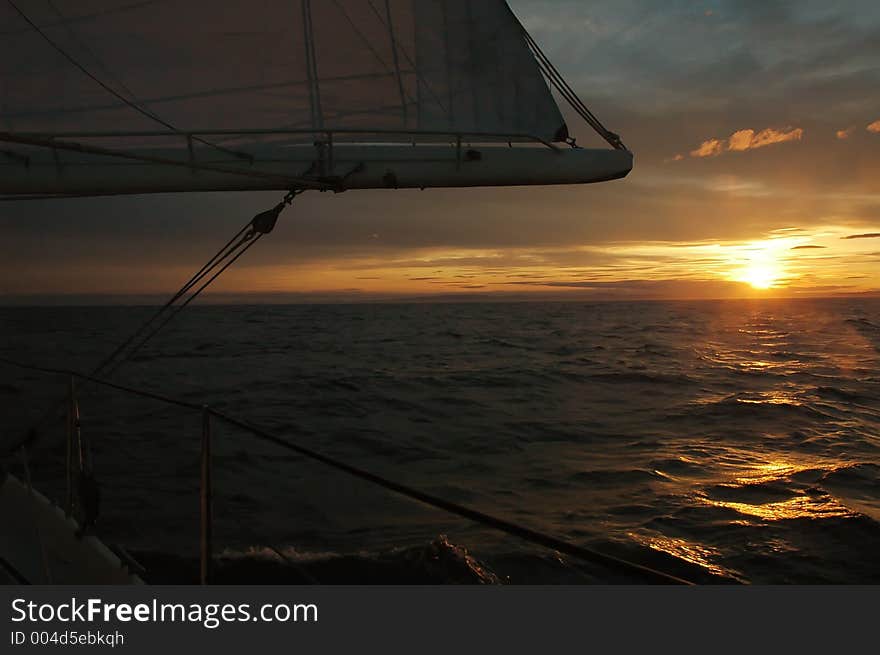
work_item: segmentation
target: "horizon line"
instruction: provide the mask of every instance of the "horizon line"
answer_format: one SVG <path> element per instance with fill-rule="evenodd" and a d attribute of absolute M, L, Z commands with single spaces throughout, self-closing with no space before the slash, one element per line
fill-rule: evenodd
<path fill-rule="evenodd" d="M 880 299 L 880 289 L 860 292 L 833 294 L 778 295 L 774 294 L 707 297 L 626 297 L 557 295 L 496 293 L 492 294 L 388 294 L 354 295 L 334 297 L 334 293 L 258 292 L 243 293 L 219 292 L 202 296 L 200 306 L 285 305 L 348 305 L 393 304 L 568 303 L 672 302 L 777 301 Z M 0 294 L 0 308 L 27 307 L 156 306 L 166 303 L 168 295 L 160 293 L 124 294 Z"/>

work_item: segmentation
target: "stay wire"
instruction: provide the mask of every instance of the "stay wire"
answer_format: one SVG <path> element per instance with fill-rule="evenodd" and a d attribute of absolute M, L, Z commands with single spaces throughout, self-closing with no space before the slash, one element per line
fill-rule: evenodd
<path fill-rule="evenodd" d="M 303 189 L 293 189 L 287 193 L 281 201 L 271 209 L 258 214 L 242 228 L 156 312 L 95 368 L 91 376 L 82 376 L 87 380 L 94 380 L 99 375 L 110 375 L 128 360 L 153 338 L 175 317 L 248 250 L 267 233 L 271 232 L 279 215 Z M 38 420 L 11 446 L 4 448 L 5 454 L 10 454 L 33 443 L 38 437 L 38 431 L 63 407 L 65 400 L 52 407 Z M 174 304 L 201 282 L 201 286 L 169 314 L 166 314 Z M 128 348 L 164 315 L 164 319 L 132 348 Z"/>
<path fill-rule="evenodd" d="M 532 51 L 542 72 L 549 81 L 578 114 L 582 118 L 611 145 L 616 149 L 626 149 L 619 136 L 605 127 L 586 105 L 565 79 L 522 24 L 516 19 L 519 24 L 528 45 Z"/>
<path fill-rule="evenodd" d="M 160 124 L 175 133 L 180 134 L 180 130 L 170 123 L 166 121 L 150 110 L 146 109 L 136 102 L 122 95 L 90 71 L 50 37 L 12 0 L 6 1 L 20 17 L 45 41 L 71 64 L 109 93 L 140 114 Z M 201 138 L 194 135 L 193 140 L 216 149 L 233 155 L 239 158 L 251 158 L 244 153 L 234 151 Z M 54 10 L 61 15 L 59 11 L 53 6 Z"/>
<path fill-rule="evenodd" d="M 122 343 L 94 369 L 93 375 L 99 375 L 141 335 L 167 312 L 169 308 L 191 289 L 194 285 L 199 283 L 206 275 L 240 246 L 242 240 L 232 246 L 235 241 L 241 238 L 244 233 L 250 228 L 249 222 L 225 245 L 169 299 L 127 339 Z"/>
<path fill-rule="evenodd" d="M 114 371 L 125 361 L 129 359 L 175 316 L 251 247 L 265 234 L 271 231 L 281 211 L 289 205 L 302 190 L 290 190 L 278 204 L 268 211 L 259 213 L 247 223 L 149 319 L 144 323 L 122 344 L 102 362 L 92 375 L 98 376 L 119 355 L 177 302 L 181 298 L 204 279 L 225 260 L 229 260 L 217 271 L 207 281 L 144 339 L 112 367 L 110 372 Z"/>
<path fill-rule="evenodd" d="M 539 67 L 551 83 L 577 113 L 582 118 L 596 131 L 611 144 L 618 147 L 613 134 L 596 118 L 561 75 L 532 39 L 527 37 L 538 60 Z"/>
<path fill-rule="evenodd" d="M 154 337 L 172 320 L 218 277 L 237 260 L 261 238 L 264 234 L 258 234 L 251 237 L 245 235 L 248 239 L 247 243 L 244 240 L 240 243 L 246 243 L 237 253 L 218 270 L 203 284 L 182 303 L 175 308 L 163 321 L 150 332 L 120 360 L 109 369 L 105 374 L 109 375 L 116 371 L 121 365 L 130 359 Z M 239 243 L 235 248 L 239 248 Z"/>

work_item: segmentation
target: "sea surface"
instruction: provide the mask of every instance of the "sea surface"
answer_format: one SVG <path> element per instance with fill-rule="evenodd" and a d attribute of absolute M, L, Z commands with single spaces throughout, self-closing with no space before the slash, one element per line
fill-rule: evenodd
<path fill-rule="evenodd" d="M 310 448 L 401 483 L 575 543 L 699 582 L 796 583 L 880 583 L 880 299 L 752 301 L 191 306 L 112 377 L 120 383 L 214 407 Z M 289 565 L 320 582 L 460 582 L 571 583 L 627 581 L 578 561 L 406 499 L 214 421 L 215 551 L 247 582 L 249 564 Z M 200 413 L 80 383 L 77 395 L 102 499 L 97 533 L 142 558 L 190 572 L 198 550 Z M 50 367 L 89 370 L 156 309 L 149 307 L 0 307 L 0 356 Z M 0 365 L 0 398 L 4 439 L 16 438 L 66 392 L 67 378 Z M 58 420 L 40 431 L 39 446 L 30 453 L 36 484 L 54 497 L 63 497 L 64 426 Z"/>

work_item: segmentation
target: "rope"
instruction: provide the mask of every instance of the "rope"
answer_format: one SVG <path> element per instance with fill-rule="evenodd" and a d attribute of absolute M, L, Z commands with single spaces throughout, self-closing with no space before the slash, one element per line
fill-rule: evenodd
<path fill-rule="evenodd" d="M 526 38 L 533 52 L 536 56 L 541 70 L 551 83 L 560 93 L 578 114 L 604 139 L 616 149 L 627 149 L 621 140 L 620 136 L 608 130 L 590 110 L 573 89 L 562 76 L 553 64 L 540 48 L 531 35 L 525 32 Z"/>
<path fill-rule="evenodd" d="M 271 232 L 279 215 L 295 198 L 299 191 L 290 191 L 284 196 L 283 200 L 273 208 L 257 215 L 247 224 L 195 274 L 146 322 L 127 340 L 102 362 L 92 375 L 97 376 L 101 374 L 103 368 L 110 365 L 115 357 L 124 351 L 134 340 L 154 323 L 180 299 L 226 260 L 224 264 L 218 269 L 182 303 L 167 316 L 105 373 L 109 375 L 115 371 L 120 365 L 129 359 L 145 345 L 217 278 L 265 235 Z"/>
<path fill-rule="evenodd" d="M 512 11 L 510 12 L 514 20 L 520 28 L 528 45 L 535 57 L 541 71 L 551 84 L 577 113 L 585 121 L 604 139 L 616 149 L 627 150 L 626 146 L 622 142 L 620 136 L 606 128 L 590 110 L 564 78 Z M 573 139 L 569 143 L 574 144 Z"/>
<path fill-rule="evenodd" d="M 226 270 L 265 235 L 272 231 L 279 215 L 302 190 L 292 190 L 272 209 L 259 213 L 237 232 L 234 236 L 161 307 L 97 365 L 90 376 L 78 376 L 94 382 L 101 375 L 110 376 L 124 363 L 129 360 Z M 38 438 L 38 431 L 54 414 L 62 403 L 54 406 L 23 435 L 13 449 L 32 444 Z M 174 305 L 197 285 L 201 285 L 181 303 Z"/>
<path fill-rule="evenodd" d="M 253 425 L 215 410 L 210 410 L 213 416 L 230 424 L 250 432 L 261 439 L 275 444 L 336 469 L 422 503 L 519 538 L 523 540 L 552 549 L 588 562 L 600 564 L 626 572 L 643 574 L 656 583 L 688 585 L 692 583 L 675 576 L 635 563 L 574 544 L 553 536 L 427 493 L 348 464 L 263 430 Z"/>
<path fill-rule="evenodd" d="M 253 424 L 211 408 L 89 376 L 70 370 L 36 366 L 1 357 L 0 362 L 26 369 L 47 373 L 73 376 L 124 392 L 200 412 L 207 411 L 212 416 L 228 424 L 250 433 L 260 439 L 297 453 L 307 458 L 371 483 L 397 494 L 510 535 L 531 543 L 542 546 L 590 563 L 603 565 L 625 573 L 637 573 L 656 583 L 691 585 L 689 581 L 652 568 L 568 542 L 562 539 L 490 514 L 435 496 L 352 465 L 272 433 Z"/>

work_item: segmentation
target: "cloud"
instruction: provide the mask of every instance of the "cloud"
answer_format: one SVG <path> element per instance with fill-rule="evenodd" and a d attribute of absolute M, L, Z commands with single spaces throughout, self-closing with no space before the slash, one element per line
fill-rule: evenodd
<path fill-rule="evenodd" d="M 844 140 L 849 138 L 853 132 L 855 128 L 853 127 L 847 127 L 849 128 L 838 130 L 836 131 L 836 135 L 837 139 Z"/>
<path fill-rule="evenodd" d="M 842 239 L 848 240 L 853 239 L 876 238 L 880 238 L 880 233 L 865 233 L 863 234 L 859 234 L 842 237 Z"/>
<path fill-rule="evenodd" d="M 702 143 L 700 147 L 690 152 L 691 157 L 710 157 L 720 155 L 724 150 L 724 146 L 723 142 L 716 139 L 711 139 Z"/>
<path fill-rule="evenodd" d="M 801 246 L 796 246 L 791 248 L 791 250 L 816 249 L 821 249 L 826 248 L 826 246 L 816 245 L 799 245 Z"/>
<path fill-rule="evenodd" d="M 703 142 L 700 147 L 690 152 L 690 156 L 699 158 L 718 156 L 725 152 L 741 152 L 760 148 L 780 143 L 802 140 L 804 130 L 800 128 L 789 128 L 779 130 L 767 128 L 757 132 L 752 129 L 745 129 L 734 132 L 726 140 L 712 139 Z"/>
<path fill-rule="evenodd" d="M 880 118 L 870 124 L 866 127 L 867 131 L 874 133 L 880 133 Z"/>

